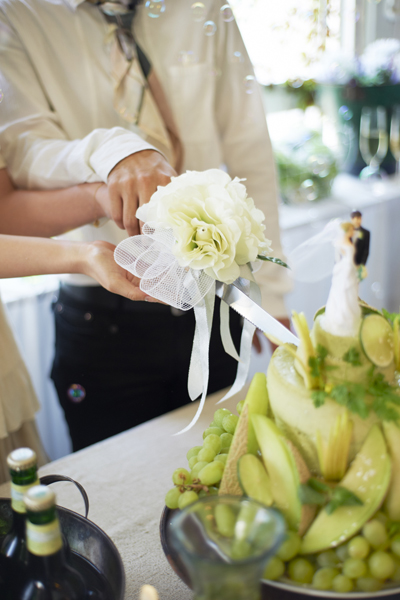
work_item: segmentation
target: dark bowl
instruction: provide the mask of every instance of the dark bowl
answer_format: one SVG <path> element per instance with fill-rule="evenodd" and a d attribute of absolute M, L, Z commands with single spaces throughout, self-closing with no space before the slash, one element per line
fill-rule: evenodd
<path fill-rule="evenodd" d="M 339 593 L 331 591 L 323 591 L 304 586 L 297 586 L 289 582 L 279 582 L 262 580 L 262 600 L 310 600 L 310 598 L 319 598 L 339 600 L 349 599 L 353 600 L 364 599 L 376 600 L 382 597 L 393 600 L 400 600 L 400 586 L 392 587 L 383 589 L 375 593 L 356 592 L 346 593 Z M 162 514 L 160 524 L 160 532 L 161 544 L 165 555 L 172 568 L 182 581 L 191 588 L 191 582 L 186 569 L 178 554 L 174 549 L 170 542 L 169 535 L 170 530 L 169 525 L 175 511 L 165 507 Z"/>
<path fill-rule="evenodd" d="M 104 531 L 91 521 L 72 511 L 61 507 L 57 507 L 62 531 L 68 542 L 72 555 L 72 559 L 82 557 L 88 561 L 94 569 L 100 576 L 101 580 L 109 590 L 109 596 L 114 600 L 123 600 L 125 589 L 125 574 L 123 564 L 119 552 L 114 544 Z M 10 526 L 12 521 L 12 513 L 9 499 L 0 499 L 0 519 Z M 0 546 L 2 540 L 0 536 Z M 86 561 L 81 561 L 83 565 Z"/>

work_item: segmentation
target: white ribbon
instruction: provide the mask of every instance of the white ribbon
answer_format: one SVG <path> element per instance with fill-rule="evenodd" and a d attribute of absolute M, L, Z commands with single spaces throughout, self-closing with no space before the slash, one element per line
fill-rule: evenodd
<path fill-rule="evenodd" d="M 121 242 L 115 250 L 114 256 L 117 263 L 140 279 L 140 289 L 153 297 L 181 310 L 194 309 L 196 323 L 188 379 L 188 390 L 191 401 L 201 396 L 198 409 L 190 424 L 175 435 L 188 431 L 197 421 L 203 409 L 207 393 L 209 374 L 209 348 L 215 299 L 215 280 L 202 271 L 180 266 L 178 260 L 173 253 L 175 239 L 172 230 L 158 223 L 149 222 L 144 225 L 143 234 L 129 238 Z M 219 401 L 222 402 L 241 390 L 246 382 L 251 356 L 251 347 L 255 328 L 249 321 L 245 320 L 242 333 L 239 356 L 233 343 L 229 326 L 229 307 L 221 301 L 220 318 L 220 331 L 224 350 L 238 362 L 237 376 L 231 390 Z M 241 276 L 249 280 L 247 294 L 260 305 L 261 299 L 260 291 L 254 280 L 251 267 L 245 265 L 241 270 Z"/>

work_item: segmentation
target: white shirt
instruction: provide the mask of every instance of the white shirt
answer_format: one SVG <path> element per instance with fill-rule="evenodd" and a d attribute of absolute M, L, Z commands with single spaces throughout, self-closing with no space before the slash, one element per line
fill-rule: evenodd
<path fill-rule="evenodd" d="M 4 93 L 0 114 L 0 144 L 11 176 L 17 186 L 32 189 L 64 187 L 83 182 L 106 181 L 109 173 L 120 160 L 135 152 L 152 147 L 141 138 L 137 129 L 126 122 L 113 107 L 113 91 L 110 27 L 97 7 L 81 0 L 0 0 L 0 86 Z M 225 23 L 219 11 L 223 0 L 206 0 L 206 21 L 211 20 L 218 26 L 215 35 L 205 36 L 203 28 L 204 22 L 193 21 L 188 0 L 168 0 L 165 12 L 157 19 L 148 17 L 145 6 L 139 6 L 134 25 L 135 37 L 150 60 L 163 86 L 179 130 L 185 153 L 184 169 L 201 170 L 225 165 L 230 175 L 245 178 L 248 192 L 266 216 L 266 237 L 272 240 L 274 255 L 283 256 L 280 246 L 275 169 L 260 92 L 255 83 L 251 94 L 246 93 L 245 78 L 254 73 L 235 21 Z M 286 315 L 282 296 L 290 287 L 285 269 L 269 264 L 262 267 L 257 277 L 262 289 L 264 307 L 277 316 Z M 110 221 L 103 227 L 86 226 L 72 232 L 70 239 L 105 239 L 116 244 L 127 235 Z"/>

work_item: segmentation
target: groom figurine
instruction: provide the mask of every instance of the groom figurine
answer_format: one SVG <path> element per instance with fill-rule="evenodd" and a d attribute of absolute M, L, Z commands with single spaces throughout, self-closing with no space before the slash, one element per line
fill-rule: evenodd
<path fill-rule="evenodd" d="M 362 220 L 362 213 L 357 210 L 351 211 L 351 219 L 354 229 L 353 242 L 355 245 L 354 261 L 358 270 L 358 275 L 361 282 L 367 275 L 366 264 L 369 255 L 370 233 L 369 231 L 361 226 Z"/>

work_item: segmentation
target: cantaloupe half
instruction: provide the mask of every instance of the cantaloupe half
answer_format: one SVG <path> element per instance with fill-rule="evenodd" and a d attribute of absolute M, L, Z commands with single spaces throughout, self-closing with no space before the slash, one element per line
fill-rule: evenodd
<path fill-rule="evenodd" d="M 265 373 L 256 373 L 252 379 L 234 435 L 229 451 L 223 477 L 220 485 L 219 494 L 228 494 L 242 496 L 243 492 L 238 479 L 237 470 L 237 461 L 244 455 L 248 453 L 257 455 L 259 448 L 253 426 L 249 416 L 253 414 L 267 415 L 269 404 L 267 388 L 266 377 Z"/>
<path fill-rule="evenodd" d="M 385 508 L 390 519 L 394 521 L 400 521 L 400 427 L 392 422 L 383 422 L 384 434 L 388 447 L 392 462 L 392 473 L 388 493 L 385 502 Z"/>

